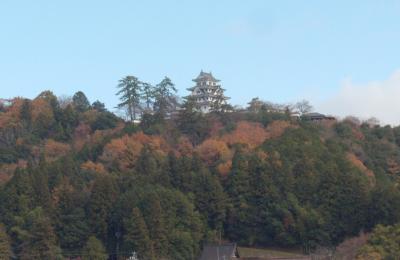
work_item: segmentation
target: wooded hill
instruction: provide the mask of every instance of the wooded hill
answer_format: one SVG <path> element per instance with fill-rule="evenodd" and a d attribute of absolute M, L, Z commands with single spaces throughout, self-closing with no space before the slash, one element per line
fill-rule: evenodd
<path fill-rule="evenodd" d="M 346 238 L 358 235 L 361 230 L 368 231 L 378 224 L 389 225 L 399 222 L 400 216 L 399 176 L 400 172 L 400 128 L 362 123 L 353 118 L 340 121 L 308 121 L 261 106 L 257 109 L 225 113 L 215 112 L 204 115 L 195 111 L 189 102 L 168 119 L 156 112 L 143 114 L 140 124 L 125 122 L 107 110 L 101 102 L 97 101 L 90 105 L 82 92 L 70 101 L 59 99 L 47 90 L 32 100 L 16 98 L 8 105 L 0 108 L 0 259 L 13 255 L 21 259 L 54 259 L 81 256 L 85 259 L 105 259 L 109 256 L 131 255 L 134 250 L 140 259 L 196 259 L 204 243 L 222 239 L 236 242 L 244 246 L 258 246 L 303 247 L 306 253 L 320 246 L 335 246 Z"/>

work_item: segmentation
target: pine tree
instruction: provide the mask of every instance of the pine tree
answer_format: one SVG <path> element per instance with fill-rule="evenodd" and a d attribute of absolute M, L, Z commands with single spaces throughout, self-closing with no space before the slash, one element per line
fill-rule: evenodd
<path fill-rule="evenodd" d="M 106 260 L 108 259 L 108 255 L 101 241 L 99 240 L 94 236 L 90 236 L 85 246 L 82 251 L 82 260 Z"/>
<path fill-rule="evenodd" d="M 150 237 L 153 242 L 154 251 L 157 256 L 163 256 L 167 254 L 167 247 L 168 245 L 166 228 L 164 222 L 164 218 L 160 202 L 158 198 L 154 197 L 150 199 L 149 212 L 147 220 L 147 225 L 149 229 Z"/>
<path fill-rule="evenodd" d="M 48 180 L 47 164 L 44 158 L 44 155 L 41 155 L 40 161 L 39 163 L 39 167 L 35 168 L 36 169 L 31 169 L 31 172 L 34 190 L 36 207 L 37 206 L 41 207 L 44 209 L 50 214 L 53 208 L 52 205 L 51 197 L 49 189 Z"/>
<path fill-rule="evenodd" d="M 21 260 L 36 259 L 61 259 L 61 251 L 56 242 L 56 236 L 51 225 L 51 221 L 45 214 L 42 208 L 38 207 L 31 211 L 26 218 L 24 227 L 26 232 L 26 237 L 22 240 L 22 244 L 20 246 L 21 252 L 20 250 L 19 256 Z"/>
<path fill-rule="evenodd" d="M 79 91 L 74 94 L 72 99 L 73 103 L 74 106 L 76 110 L 80 112 L 84 112 L 88 110 L 90 108 L 90 104 L 86 96 L 82 91 Z"/>
<path fill-rule="evenodd" d="M 177 103 L 176 99 L 175 94 L 177 91 L 174 84 L 171 80 L 170 78 L 166 77 L 158 84 L 157 84 L 154 92 L 155 98 L 155 102 L 154 104 L 156 113 L 158 113 L 159 114 L 161 118 L 165 118 L 166 115 L 174 109 Z"/>
<path fill-rule="evenodd" d="M 129 117 L 131 121 L 135 120 L 136 116 L 140 109 L 140 102 L 142 86 L 142 82 L 136 77 L 132 76 L 127 76 L 120 80 L 117 87 L 119 90 L 116 94 L 120 96 L 121 103 L 118 104 L 118 108 L 126 108 Z"/>
<path fill-rule="evenodd" d="M 11 258 L 13 254 L 12 253 L 10 241 L 10 238 L 6 232 L 6 230 L 3 224 L 0 223 L 0 259 L 2 259 L 7 260 Z"/>
<path fill-rule="evenodd" d="M 89 206 L 88 211 L 90 226 L 93 232 L 103 241 L 107 241 L 108 227 L 109 220 L 112 207 L 117 195 L 117 191 L 115 183 L 113 178 L 109 176 L 100 176 L 95 180 L 89 201 Z"/>
<path fill-rule="evenodd" d="M 149 232 L 146 225 L 141 212 L 137 207 L 133 208 L 131 216 L 124 221 L 124 226 L 126 230 L 126 233 L 124 237 L 126 250 L 133 251 L 137 253 L 139 259 L 154 259 L 154 254 L 152 244 L 149 236 Z"/>
<path fill-rule="evenodd" d="M 146 112 L 150 112 L 152 103 L 153 103 L 154 95 L 154 88 L 151 84 L 147 83 L 143 82 L 145 83 L 142 83 L 142 89 L 143 93 L 142 94 L 142 98 L 144 101 L 146 105 Z"/>

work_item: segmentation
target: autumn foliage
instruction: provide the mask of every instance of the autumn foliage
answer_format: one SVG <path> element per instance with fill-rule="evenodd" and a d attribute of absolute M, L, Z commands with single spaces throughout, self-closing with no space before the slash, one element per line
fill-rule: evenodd
<path fill-rule="evenodd" d="M 116 166 L 118 170 L 122 171 L 131 169 L 135 166 L 135 162 L 136 162 L 144 145 L 148 145 L 156 154 L 165 155 L 169 152 L 169 147 L 167 143 L 159 136 L 151 136 L 147 135 L 141 132 L 130 135 L 125 135 L 120 138 L 114 139 L 109 143 L 105 147 L 103 153 L 100 158 L 103 163 L 108 167 Z"/>

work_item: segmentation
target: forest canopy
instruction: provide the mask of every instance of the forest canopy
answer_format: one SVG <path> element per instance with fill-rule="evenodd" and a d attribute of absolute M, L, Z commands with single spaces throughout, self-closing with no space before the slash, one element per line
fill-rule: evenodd
<path fill-rule="evenodd" d="M 129 122 L 108 111 L 101 101 L 90 102 L 83 92 L 78 92 L 71 98 L 59 98 L 49 91 L 44 91 L 34 99 L 16 98 L 7 106 L 0 106 L 0 254 L 6 257 L 15 256 L 19 259 L 56 259 L 81 256 L 85 259 L 106 259 L 117 255 L 130 256 L 134 253 L 141 259 L 196 259 L 203 245 L 223 239 L 248 246 L 301 247 L 307 254 L 319 247 L 334 247 L 345 239 L 375 228 L 375 234 L 363 252 L 380 252 L 381 248 L 374 238 L 389 232 L 380 225 L 394 225 L 400 221 L 399 187 L 400 163 L 400 127 L 382 126 L 353 119 L 309 121 L 292 115 L 289 110 L 254 98 L 246 109 L 214 112 L 203 114 L 195 110 L 187 99 L 176 111 L 175 87 L 168 77 L 153 88 L 134 77 L 119 81 L 123 95 L 121 106 L 128 105 Z M 126 86 L 152 92 L 154 96 L 122 91 Z M 139 114 L 140 122 L 134 122 Z M 302 108 L 309 109 L 304 102 Z"/>

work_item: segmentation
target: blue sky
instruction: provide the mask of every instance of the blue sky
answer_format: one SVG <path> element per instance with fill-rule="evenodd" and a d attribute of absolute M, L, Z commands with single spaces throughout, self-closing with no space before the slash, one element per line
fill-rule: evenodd
<path fill-rule="evenodd" d="M 400 67 L 400 1 L 254 1 L 224 0 L 182 1 L 90 1 L 31 1 L 1 0 L 0 8 L 0 97 L 23 96 L 33 98 L 43 90 L 50 89 L 57 95 L 70 95 L 79 90 L 84 91 L 91 101 L 99 99 L 112 109 L 118 101 L 115 96 L 117 81 L 125 75 L 134 75 L 145 81 L 156 84 L 165 76 L 169 76 L 176 84 L 180 95 L 188 95 L 186 88 L 192 85 L 191 81 L 201 70 L 210 71 L 221 80 L 233 104 L 243 105 L 255 96 L 274 102 L 292 102 L 305 98 L 310 99 L 317 109 L 332 114 L 361 114 L 350 105 L 345 112 L 336 109 L 341 106 L 339 97 L 349 88 L 358 91 L 368 90 L 375 84 L 391 95 L 398 90 L 396 76 Z M 385 83 L 394 78 L 393 91 L 386 91 Z M 365 116 L 381 116 L 372 108 Z M 390 118 L 382 121 L 397 123 L 394 113 Z"/>

